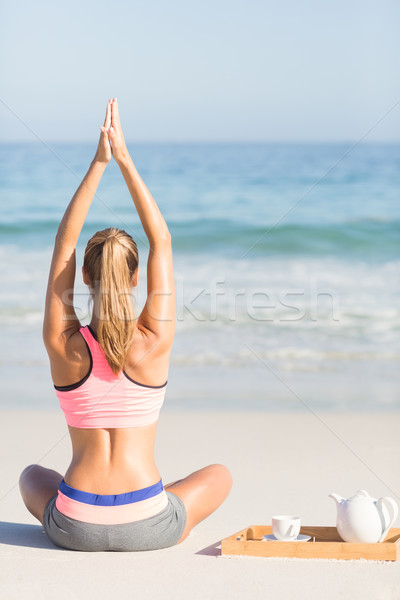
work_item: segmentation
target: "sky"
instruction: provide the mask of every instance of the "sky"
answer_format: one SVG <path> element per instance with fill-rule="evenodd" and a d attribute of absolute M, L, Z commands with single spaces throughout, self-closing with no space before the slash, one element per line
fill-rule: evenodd
<path fill-rule="evenodd" d="M 356 141 L 365 135 L 365 141 L 400 141 L 400 88 L 400 3 L 396 0 L 207 0 L 85 1 L 23 0 L 19 2 L 1 2 L 0 14 L 0 142 L 23 141 L 91 141 L 97 138 L 108 98 L 117 96 L 126 140 L 142 142 L 251 141 L 309 142 L 328 141 Z"/>

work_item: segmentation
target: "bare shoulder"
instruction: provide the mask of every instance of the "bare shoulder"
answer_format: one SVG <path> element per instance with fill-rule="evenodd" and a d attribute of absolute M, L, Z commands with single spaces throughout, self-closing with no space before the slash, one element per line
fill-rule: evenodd
<path fill-rule="evenodd" d="M 134 336 L 133 341 L 127 359 L 129 363 L 140 362 L 145 362 L 169 356 L 172 346 L 172 341 L 166 336 L 161 336 L 143 327 L 137 327 Z"/>
<path fill-rule="evenodd" d="M 125 371 L 132 379 L 145 385 L 154 386 L 163 385 L 167 379 L 168 375 L 169 361 L 172 344 L 167 343 L 156 335 L 150 332 L 137 328 L 135 332 L 134 339 L 128 354 L 125 366 Z"/>
<path fill-rule="evenodd" d="M 47 348 L 50 364 L 53 383 L 58 386 L 70 385 L 84 377 L 90 367 L 91 362 L 91 358 L 85 341 L 78 329 L 69 333 L 67 332 L 61 337 L 56 345 Z"/>
<path fill-rule="evenodd" d="M 87 344 L 83 336 L 78 329 L 70 335 L 66 341 L 65 346 L 66 357 L 73 361 L 81 361 L 88 356 L 88 349 Z"/>
<path fill-rule="evenodd" d="M 87 355 L 87 350 L 85 341 L 80 331 L 80 325 L 79 325 L 64 331 L 55 338 L 51 340 L 45 340 L 45 345 L 50 357 L 55 356 L 60 356 L 64 358 L 78 359 L 85 355 L 85 349 Z"/>

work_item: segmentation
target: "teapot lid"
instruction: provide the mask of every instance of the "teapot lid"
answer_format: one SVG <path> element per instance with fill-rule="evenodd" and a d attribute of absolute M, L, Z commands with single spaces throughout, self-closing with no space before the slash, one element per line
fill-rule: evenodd
<path fill-rule="evenodd" d="M 368 501 L 370 502 L 376 500 L 370 496 L 365 490 L 358 490 L 355 494 L 355 495 L 349 498 L 348 501 Z"/>

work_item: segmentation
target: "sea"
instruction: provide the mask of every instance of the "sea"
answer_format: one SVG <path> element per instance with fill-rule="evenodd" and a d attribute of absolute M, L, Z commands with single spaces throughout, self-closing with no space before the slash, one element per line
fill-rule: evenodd
<path fill-rule="evenodd" d="M 400 282 L 400 144 L 358 143 L 136 143 L 127 144 L 137 169 L 158 204 L 172 234 L 177 318 L 164 410 L 327 411 L 398 411 L 400 407 Z M 2 341 L 0 348 L 1 409 L 59 409 L 42 340 L 43 311 L 48 274 L 55 236 L 64 211 L 89 166 L 96 145 L 36 142 L 0 145 L 0 190 L 1 204 L 0 241 L 0 322 Z M 75 307 L 83 325 L 90 321 L 89 296 L 80 274 L 85 244 L 95 231 L 111 226 L 122 227 L 134 237 L 140 250 L 140 280 L 133 299 L 138 315 L 145 301 L 148 244 L 124 180 L 115 162 L 109 163 L 93 201 L 78 244 Z"/>

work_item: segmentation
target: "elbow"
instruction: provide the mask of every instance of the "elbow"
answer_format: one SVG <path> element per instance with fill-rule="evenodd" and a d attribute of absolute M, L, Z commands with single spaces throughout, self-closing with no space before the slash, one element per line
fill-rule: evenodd
<path fill-rule="evenodd" d="M 166 227 L 161 236 L 163 239 L 164 240 L 170 244 L 171 244 L 171 234 L 168 228 L 169 227 Z"/>
<path fill-rule="evenodd" d="M 171 235 L 167 227 L 166 228 L 159 232 L 153 238 L 150 242 L 153 247 L 156 246 L 160 246 L 171 245 Z"/>

